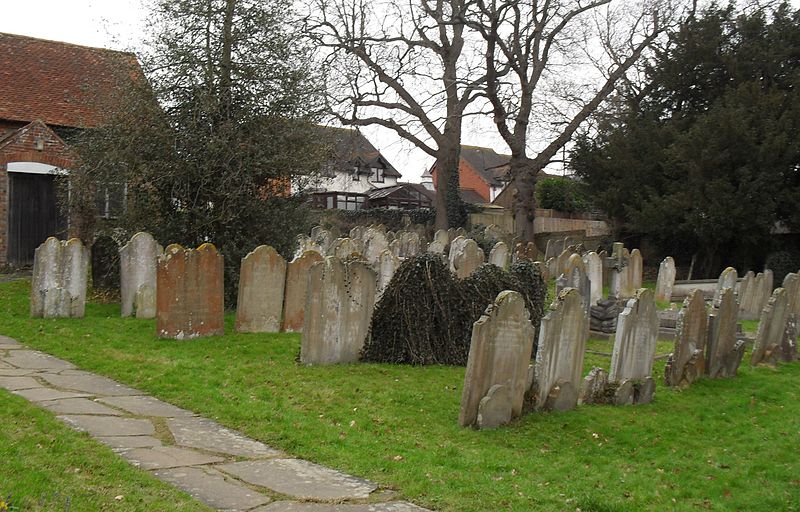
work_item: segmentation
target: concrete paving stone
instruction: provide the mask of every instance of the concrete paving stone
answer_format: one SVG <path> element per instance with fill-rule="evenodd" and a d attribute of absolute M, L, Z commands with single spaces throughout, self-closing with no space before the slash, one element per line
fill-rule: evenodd
<path fill-rule="evenodd" d="M 102 376 L 90 374 L 84 375 L 62 375 L 49 373 L 41 377 L 55 387 L 85 392 L 101 396 L 110 396 L 141 395 L 142 392 L 122 385 L 111 379 Z"/>
<path fill-rule="evenodd" d="M 11 365 L 0 360 L 0 370 L 9 369 L 13 369 L 15 368 Z"/>
<path fill-rule="evenodd" d="M 310 462 L 298 459 L 272 459 L 268 460 L 238 462 L 217 466 L 221 470 L 251 484 L 267 488 L 275 492 L 303 500 L 337 500 L 366 498 L 377 488 L 376 484 Z"/>
<path fill-rule="evenodd" d="M 178 445 L 219 453 L 250 458 L 275 457 L 282 455 L 282 452 L 247 437 L 235 431 L 228 429 L 209 419 L 197 417 L 190 418 L 179 418 L 167 420 L 167 425 Z"/>
<path fill-rule="evenodd" d="M 21 376 L 27 376 L 34 375 L 38 374 L 38 370 L 34 369 L 0 368 L 0 376 L 16 377 Z"/>
<path fill-rule="evenodd" d="M 159 470 L 152 472 L 156 477 L 186 492 L 196 499 L 214 508 L 229 511 L 245 511 L 270 502 L 270 498 L 234 481 L 226 480 L 223 474 L 210 468 L 185 467 Z"/>
<path fill-rule="evenodd" d="M 118 451 L 139 448 L 163 446 L 160 440 L 151 436 L 112 436 L 110 437 L 97 437 L 96 439 L 101 442 Z"/>
<path fill-rule="evenodd" d="M 3 360 L 18 368 L 45 369 L 55 370 L 74 369 L 74 365 L 66 361 L 62 360 L 41 352 L 29 350 L 13 350 Z"/>
<path fill-rule="evenodd" d="M 31 377 L 23 376 L 4 376 L 0 378 L 0 387 L 4 388 L 11 391 L 43 387 L 42 384 Z"/>
<path fill-rule="evenodd" d="M 143 448 L 138 448 L 120 453 L 125 458 L 138 467 L 149 470 L 210 464 L 222 462 L 223 458 L 204 454 L 193 450 L 186 449 L 169 446 L 159 446 L 161 447 Z"/>
<path fill-rule="evenodd" d="M 72 398 L 84 398 L 91 395 L 80 393 L 66 392 L 44 387 L 37 388 L 34 388 L 22 390 L 14 391 L 15 394 L 22 396 L 32 402 L 40 402 Z"/>
<path fill-rule="evenodd" d="M 135 415 L 144 416 L 167 417 L 180 417 L 193 416 L 192 412 L 180 408 L 152 397 L 146 396 L 116 396 L 118 397 L 100 398 L 99 401 L 127 411 Z"/>
<path fill-rule="evenodd" d="M 43 406 L 55 413 L 61 414 L 96 415 L 121 416 L 123 413 L 92 400 L 84 398 L 72 398 L 68 399 L 56 400 L 42 403 Z"/>
<path fill-rule="evenodd" d="M 424 512 L 428 510 L 406 502 L 397 502 L 366 504 L 331 504 L 307 503 L 284 501 L 280 501 L 253 510 L 250 512 Z"/>
<path fill-rule="evenodd" d="M 86 431 L 94 437 L 139 436 L 149 436 L 154 434 L 155 430 L 153 425 L 149 420 L 141 419 L 83 415 L 62 415 L 57 417 L 78 430 Z"/>
<path fill-rule="evenodd" d="M 6 336 L 0 336 L 0 349 L 19 349 L 24 347 L 16 340 Z"/>

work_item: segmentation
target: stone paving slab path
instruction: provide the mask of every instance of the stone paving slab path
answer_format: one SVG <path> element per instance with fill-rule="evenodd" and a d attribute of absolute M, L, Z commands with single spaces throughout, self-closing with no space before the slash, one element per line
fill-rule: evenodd
<path fill-rule="evenodd" d="M 137 467 L 180 489 L 209 506 L 218 510 L 260 512 L 423 512 L 427 510 L 406 502 L 390 501 L 391 491 L 381 490 L 377 484 L 306 461 L 290 457 L 280 451 L 202 417 L 105 377 L 78 369 L 71 363 L 29 348 L 10 338 L 0 335 L 0 386 L 47 409 L 72 428 L 86 432 Z"/>

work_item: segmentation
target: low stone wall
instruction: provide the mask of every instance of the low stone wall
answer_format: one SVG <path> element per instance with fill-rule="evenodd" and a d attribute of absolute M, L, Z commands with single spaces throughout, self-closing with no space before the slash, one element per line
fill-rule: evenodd
<path fill-rule="evenodd" d="M 547 209 L 537 209 L 534 221 L 534 233 L 542 233 L 585 232 L 585 237 L 597 237 L 610 235 L 611 229 L 607 222 L 590 213 L 570 213 Z M 486 226 L 493 224 L 497 225 L 504 231 L 508 233 L 514 233 L 514 221 L 512 212 L 506 208 L 488 207 L 477 213 L 473 213 L 468 216 L 472 226 L 480 224 Z"/>

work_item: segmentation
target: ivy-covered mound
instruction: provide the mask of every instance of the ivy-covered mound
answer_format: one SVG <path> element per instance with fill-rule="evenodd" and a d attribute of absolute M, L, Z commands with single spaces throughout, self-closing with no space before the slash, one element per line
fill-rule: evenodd
<path fill-rule="evenodd" d="M 374 310 L 369 331 L 362 353 L 362 361 L 424 365 L 431 364 L 466 365 L 470 346 L 472 326 L 502 290 L 513 290 L 522 293 L 534 327 L 538 327 L 543 314 L 546 290 L 542 277 L 530 261 L 523 261 L 513 264 L 509 270 L 505 271 L 493 265 L 484 265 L 469 277 L 461 281 L 451 273 L 447 264 L 440 255 L 426 253 L 408 259 L 399 267 Z"/>

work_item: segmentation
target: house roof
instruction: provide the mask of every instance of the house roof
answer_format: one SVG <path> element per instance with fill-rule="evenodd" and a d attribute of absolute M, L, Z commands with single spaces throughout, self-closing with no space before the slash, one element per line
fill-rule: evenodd
<path fill-rule="evenodd" d="M 459 189 L 459 195 L 461 199 L 464 203 L 473 204 L 483 204 L 487 203 L 483 196 L 473 189 Z"/>
<path fill-rule="evenodd" d="M 367 192 L 368 197 L 373 200 L 389 196 L 403 189 L 411 189 L 423 195 L 433 202 L 435 199 L 435 192 L 428 190 L 424 185 L 417 183 L 413 183 L 403 182 L 393 186 L 373 189 Z"/>
<path fill-rule="evenodd" d="M 29 122 L 40 119 L 49 125 L 84 128 L 97 126 L 103 123 L 106 110 L 117 94 L 129 87 L 132 82 L 140 78 L 142 73 L 135 55 L 131 53 L 88 47 L 0 32 L 0 119 Z"/>
<path fill-rule="evenodd" d="M 481 177 L 487 184 L 495 186 L 502 186 L 508 169 L 507 165 L 510 159 L 510 155 L 499 154 L 492 149 L 483 147 L 462 145 L 461 150 L 461 158 L 467 161 L 470 165 Z"/>
<path fill-rule="evenodd" d="M 321 136 L 327 138 L 334 150 L 336 165 L 350 170 L 355 164 L 366 168 L 377 167 L 385 168 L 384 176 L 400 178 L 402 176 L 369 140 L 358 129 L 319 126 Z"/>

